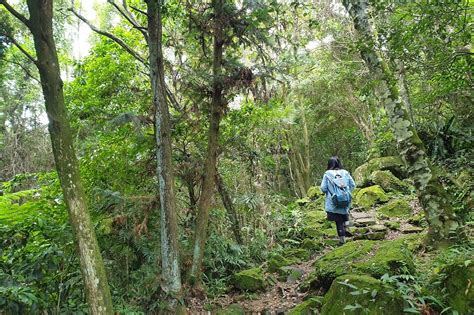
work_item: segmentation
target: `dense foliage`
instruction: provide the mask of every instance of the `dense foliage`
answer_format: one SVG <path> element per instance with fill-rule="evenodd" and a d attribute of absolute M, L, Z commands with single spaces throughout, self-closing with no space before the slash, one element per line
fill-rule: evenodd
<path fill-rule="evenodd" d="M 268 264 L 272 257 L 305 245 L 307 229 L 304 205 L 317 198 L 310 196 L 311 186 L 319 186 L 329 156 L 339 155 L 349 171 L 374 158 L 400 154 L 388 115 L 376 90 L 377 80 L 370 73 L 358 51 L 367 43 L 360 43 L 346 10 L 338 1 L 261 1 L 224 1 L 224 50 L 221 66 L 222 102 L 217 164 L 216 186 L 212 191 L 207 239 L 203 262 L 203 292 L 185 287 L 185 303 L 191 303 L 193 295 L 207 302 L 231 292 L 237 271 Z M 143 35 L 146 23 L 145 2 L 129 0 L 124 8 L 113 1 L 96 5 L 97 19 L 88 21 L 104 32 L 90 35 L 91 50 L 79 59 L 73 52 L 81 32 L 87 27 L 69 9 L 70 3 L 55 0 L 54 27 L 64 84 L 65 100 L 90 211 L 104 261 L 116 311 L 125 314 L 154 313 L 164 309 L 161 273 L 160 230 L 155 117 L 149 73 L 147 42 Z M 472 208 L 474 204 L 474 120 L 472 105 L 471 1 L 444 1 L 424 3 L 405 1 L 385 3 L 371 0 L 370 17 L 376 38 L 375 45 L 396 77 L 411 120 L 447 193 L 462 230 L 451 245 L 416 257 L 419 270 L 402 269 L 401 274 L 381 277 L 383 283 L 403 297 L 407 312 L 430 314 L 456 311 L 448 291 L 451 271 L 457 266 L 472 267 Z M 0 5 L 0 314 L 88 313 L 76 247 L 52 154 L 38 72 L 18 46 L 32 54 L 34 47 L 25 27 Z M 170 111 L 181 270 L 184 278 L 192 262 L 192 247 L 205 166 L 213 98 L 214 1 L 169 1 L 163 7 L 163 33 L 164 67 Z M 78 10 L 89 2 L 72 4 Z M 26 13 L 25 5 L 17 5 L 20 12 Z M 323 229 L 334 228 L 327 222 Z"/>

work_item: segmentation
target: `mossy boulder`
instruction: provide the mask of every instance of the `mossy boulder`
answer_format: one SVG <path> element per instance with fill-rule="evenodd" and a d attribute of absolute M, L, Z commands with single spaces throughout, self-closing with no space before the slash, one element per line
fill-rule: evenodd
<path fill-rule="evenodd" d="M 408 249 L 403 238 L 393 241 L 383 241 L 361 240 L 350 242 L 324 255 L 314 262 L 314 270 L 308 277 L 303 286 L 307 288 L 317 288 L 321 287 L 327 290 L 335 278 L 341 275 L 349 273 L 362 274 L 368 274 L 375 277 L 379 277 L 386 273 L 393 274 L 399 273 L 404 265 L 410 270 L 414 270 L 413 255 Z"/>
<path fill-rule="evenodd" d="M 399 192 L 403 193 L 408 194 L 414 190 L 412 186 L 404 182 L 396 177 L 388 170 L 383 171 L 377 170 L 370 175 L 370 179 L 373 184 L 381 186 L 385 191 L 392 192 Z"/>
<path fill-rule="evenodd" d="M 441 274 L 446 275 L 442 284 L 447 295 L 447 300 L 449 305 L 460 314 L 474 314 L 474 263 L 468 260 L 466 261 L 459 261 L 446 266 L 441 270 Z"/>
<path fill-rule="evenodd" d="M 381 170 L 389 170 L 399 178 L 404 178 L 406 174 L 405 165 L 401 158 L 397 156 L 390 156 L 388 157 L 381 157 L 372 159 L 366 163 L 360 166 L 353 172 L 353 176 L 357 186 L 360 187 L 365 187 L 371 184 L 371 175 L 374 171 Z"/>
<path fill-rule="evenodd" d="M 412 215 L 413 211 L 408 202 L 402 199 L 395 199 L 380 207 L 376 209 L 378 217 L 395 218 L 403 218 Z"/>
<path fill-rule="evenodd" d="M 234 275 L 234 280 L 235 286 L 239 289 L 247 291 L 256 291 L 265 289 L 266 284 L 264 276 L 262 269 L 257 267 L 258 268 L 253 268 L 245 270 L 239 272 Z"/>
<path fill-rule="evenodd" d="M 270 272 L 279 272 L 280 268 L 283 267 L 291 265 L 299 262 L 300 260 L 299 259 L 295 257 L 291 257 L 287 258 L 280 254 L 272 254 L 267 264 L 267 270 Z"/>
<path fill-rule="evenodd" d="M 413 225 L 418 226 L 422 226 L 425 222 L 425 217 L 423 213 L 419 213 L 410 217 L 407 222 Z"/>
<path fill-rule="evenodd" d="M 324 194 L 321 190 L 320 187 L 312 186 L 308 189 L 307 193 L 307 197 L 312 200 L 318 199 L 320 197 L 324 196 Z"/>
<path fill-rule="evenodd" d="M 217 311 L 216 314 L 217 315 L 245 315 L 245 311 L 243 307 L 237 304 L 231 304 L 225 308 Z"/>
<path fill-rule="evenodd" d="M 310 315 L 317 314 L 317 310 L 321 307 L 323 299 L 323 297 L 318 296 L 316 297 L 312 297 L 304 301 L 293 308 L 289 311 L 287 315 Z"/>
<path fill-rule="evenodd" d="M 388 221 L 383 224 L 391 230 L 396 230 L 400 229 L 400 222 L 396 221 Z"/>
<path fill-rule="evenodd" d="M 379 315 L 377 314 L 394 315 L 403 314 L 404 305 L 402 299 L 394 294 L 388 294 L 394 290 L 387 289 L 381 281 L 367 275 L 346 274 L 338 277 L 334 280 L 329 290 L 325 296 L 320 314 L 324 315 L 347 314 L 364 314 Z"/>
<path fill-rule="evenodd" d="M 325 211 L 312 210 L 305 213 L 303 220 L 303 232 L 306 236 L 314 238 L 320 237 L 323 235 L 322 231 L 327 220 L 327 216 Z"/>
<path fill-rule="evenodd" d="M 370 208 L 376 204 L 385 202 L 389 200 L 389 198 L 386 194 L 384 190 L 378 185 L 374 185 L 361 189 L 354 198 L 354 202 L 359 206 L 365 208 Z"/>
<path fill-rule="evenodd" d="M 292 248 L 290 249 L 285 249 L 282 254 L 288 259 L 294 259 L 302 261 L 308 260 L 310 256 L 310 254 L 306 249 L 300 248 Z"/>

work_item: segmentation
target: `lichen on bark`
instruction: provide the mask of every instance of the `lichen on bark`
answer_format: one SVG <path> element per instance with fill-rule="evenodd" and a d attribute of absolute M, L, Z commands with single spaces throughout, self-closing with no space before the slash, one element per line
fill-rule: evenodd
<path fill-rule="evenodd" d="M 387 112 L 392 130 L 396 138 L 400 155 L 407 165 L 408 175 L 413 179 L 418 196 L 423 207 L 429 224 L 428 240 L 434 245 L 443 245 L 449 242 L 451 235 L 456 233 L 458 226 L 457 218 L 453 210 L 447 194 L 431 166 L 423 144 L 414 127 L 406 110 L 407 106 L 400 96 L 397 79 L 380 53 L 376 48 L 376 43 L 369 20 L 367 12 L 368 0 L 343 0 L 343 3 L 354 22 L 354 27 L 361 38 L 360 51 L 362 57 L 378 84 L 376 88 L 376 92 L 380 98 Z"/>

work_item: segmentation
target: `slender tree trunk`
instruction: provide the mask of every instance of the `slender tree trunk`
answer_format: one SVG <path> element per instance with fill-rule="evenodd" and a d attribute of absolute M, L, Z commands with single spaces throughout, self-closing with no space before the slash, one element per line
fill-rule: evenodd
<path fill-rule="evenodd" d="M 303 166 L 302 161 L 298 159 L 298 154 L 295 149 L 296 147 L 292 141 L 290 137 L 287 132 L 286 136 L 289 147 L 288 154 L 288 158 L 291 164 L 290 165 L 293 171 L 296 182 L 296 184 L 298 191 L 297 195 L 302 198 L 306 197 L 307 187 L 305 186 L 305 182 L 301 167 L 299 166 Z"/>
<path fill-rule="evenodd" d="M 199 286 L 201 281 L 202 263 L 204 252 L 205 243 L 207 238 L 207 231 L 209 215 L 209 210 L 214 189 L 215 189 L 215 178 L 219 131 L 219 127 L 223 108 L 223 98 L 222 94 L 223 90 L 222 72 L 223 50 L 224 42 L 223 21 L 221 21 L 223 13 L 224 0 L 215 0 L 213 3 L 215 17 L 213 31 L 214 38 L 213 61 L 213 89 L 210 116 L 210 123 L 208 137 L 207 157 L 204 166 L 200 197 L 198 203 L 198 213 L 196 222 L 195 235 L 193 246 L 193 261 L 189 276 L 190 281 L 194 286 Z"/>
<path fill-rule="evenodd" d="M 235 209 L 231 198 L 226 188 L 221 175 L 217 173 L 216 175 L 216 179 L 218 190 L 225 208 L 226 208 L 227 214 L 232 226 L 232 230 L 235 238 L 238 244 L 243 244 L 242 237 L 240 232 L 241 228 L 238 220 L 237 213 Z"/>
<path fill-rule="evenodd" d="M 407 109 L 412 124 L 413 124 L 414 128 L 416 128 L 413 111 L 413 108 L 411 102 L 407 83 L 405 77 L 405 67 L 403 62 L 399 61 L 397 64 L 398 68 L 399 86 L 400 90 L 400 94 Z"/>
<path fill-rule="evenodd" d="M 169 110 L 166 100 L 166 89 L 165 85 L 162 46 L 162 32 L 161 9 L 163 4 L 162 0 L 148 0 L 147 5 L 149 42 L 150 76 L 153 94 L 153 102 L 155 109 L 156 144 L 157 164 L 157 172 L 159 185 L 160 209 L 161 260 L 163 281 L 162 288 L 168 296 L 169 309 L 174 313 L 183 312 L 183 307 L 180 303 L 182 296 L 182 286 L 179 259 L 177 213 L 175 194 L 173 165 L 172 160 L 171 129 L 171 124 Z"/>
<path fill-rule="evenodd" d="M 304 109 L 302 109 L 302 117 L 303 129 L 304 151 L 304 158 L 302 162 L 301 163 L 304 170 L 304 174 L 303 175 L 306 188 L 306 190 L 311 186 L 310 165 L 310 145 L 309 134 L 307 124 L 306 117 Z"/>
<path fill-rule="evenodd" d="M 375 48 L 375 42 L 367 14 L 367 0 L 343 0 L 343 3 L 353 20 L 355 28 L 363 40 L 360 50 L 363 58 L 375 79 L 379 81 L 378 91 L 389 117 L 392 130 L 397 140 L 400 154 L 406 163 L 409 175 L 413 178 L 419 199 L 424 209 L 429 226 L 429 241 L 438 246 L 448 243 L 451 232 L 455 232 L 458 227 L 458 223 L 447 194 L 430 164 L 423 144 L 412 124 L 400 95 L 397 80 L 380 54 Z"/>
<path fill-rule="evenodd" d="M 80 178 L 78 163 L 73 146 L 72 134 L 67 116 L 63 93 L 63 83 L 60 77 L 59 63 L 53 35 L 52 23 L 53 11 L 53 0 L 28 0 L 27 4 L 30 15 L 30 27 L 33 37 L 37 59 L 36 65 L 39 71 L 46 109 L 49 120 L 49 129 L 56 167 L 75 236 L 79 254 L 81 270 L 84 281 L 87 301 L 92 314 L 113 314 L 112 300 L 101 255 L 91 220 L 88 212 L 84 190 Z"/>

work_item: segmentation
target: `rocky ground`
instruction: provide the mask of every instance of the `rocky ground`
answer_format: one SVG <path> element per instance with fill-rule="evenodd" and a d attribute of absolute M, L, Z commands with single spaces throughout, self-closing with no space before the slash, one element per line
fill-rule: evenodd
<path fill-rule="evenodd" d="M 390 293 L 380 279 L 384 274 L 393 275 L 415 271 L 415 256 L 420 255 L 426 223 L 414 193 L 414 187 L 405 179 L 401 161 L 395 157 L 386 157 L 373 160 L 359 167 L 353 174 L 358 187 L 353 193 L 354 203 L 351 213 L 350 237 L 345 245 L 339 245 L 334 224 L 327 221 L 323 207 L 324 197 L 317 186 L 309 189 L 307 198 L 296 201 L 303 213 L 301 228 L 305 237 L 296 248 L 292 248 L 273 254 L 264 265 L 237 273 L 234 277 L 235 288 L 231 293 L 206 303 L 213 306 L 213 311 L 206 311 L 202 301 L 191 306 L 190 314 L 288 314 L 292 315 L 307 314 L 346 314 L 351 308 L 364 310 L 368 314 L 403 314 L 404 303 L 401 298 Z"/>

